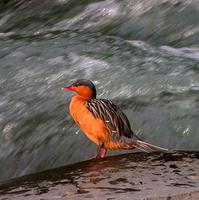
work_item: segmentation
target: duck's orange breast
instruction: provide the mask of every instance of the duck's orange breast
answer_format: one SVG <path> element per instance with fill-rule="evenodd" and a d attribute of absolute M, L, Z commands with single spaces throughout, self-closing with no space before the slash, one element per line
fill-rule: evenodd
<path fill-rule="evenodd" d="M 107 133 L 107 129 L 103 121 L 94 117 L 92 113 L 87 109 L 86 104 L 86 100 L 78 96 L 76 96 L 72 98 L 70 105 L 70 113 L 74 120 L 78 125 L 82 131 L 86 134 L 88 138 L 96 144 L 99 145 L 100 141 L 104 141 L 104 142 L 110 138 L 107 137 L 108 131 Z"/>

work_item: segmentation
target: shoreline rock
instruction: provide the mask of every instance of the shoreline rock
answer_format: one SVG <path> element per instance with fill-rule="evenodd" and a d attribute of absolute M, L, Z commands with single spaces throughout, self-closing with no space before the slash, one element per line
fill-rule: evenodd
<path fill-rule="evenodd" d="M 140 152 L 108 157 L 104 159 L 94 160 L 90 160 L 75 164 L 45 171 L 34 174 L 28 175 L 7 181 L 0 184 L 0 200 L 8 200 L 12 199 L 19 200 L 27 200 L 32 199 L 36 200 L 65 199 L 77 200 L 82 199 L 104 199 L 111 200 L 115 199 L 148 200 L 199 200 L 199 152 L 191 152 L 179 151 L 165 153 L 159 152 L 149 153 L 144 153 Z"/>

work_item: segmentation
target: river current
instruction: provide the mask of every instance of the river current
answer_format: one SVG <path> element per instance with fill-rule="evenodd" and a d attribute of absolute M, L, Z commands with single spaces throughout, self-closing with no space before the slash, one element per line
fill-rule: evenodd
<path fill-rule="evenodd" d="M 64 86 L 69 84 L 74 80 L 80 78 L 90 79 L 96 84 L 98 97 L 111 99 L 123 109 L 130 121 L 133 131 L 146 141 L 166 148 L 180 150 L 199 150 L 199 1 L 171 0 L 164 1 L 154 0 L 145 1 L 141 0 L 132 1 L 128 0 L 102 0 L 98 1 L 82 0 L 46 0 L 42 1 L 36 0 L 31 1 L 19 0 L 15 1 L 5 0 L 0 2 L 0 181 L 15 177 L 81 161 L 92 157 L 95 151 L 95 147 L 78 128 L 70 117 L 68 107 L 70 99 L 73 94 L 60 90 Z M 125 151 L 115 151 L 108 154 L 125 153 Z"/>

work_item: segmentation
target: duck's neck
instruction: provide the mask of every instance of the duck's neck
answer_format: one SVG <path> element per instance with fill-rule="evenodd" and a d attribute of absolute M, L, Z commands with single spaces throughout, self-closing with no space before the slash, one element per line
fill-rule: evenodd
<path fill-rule="evenodd" d="M 93 99 L 93 95 L 92 94 L 88 95 L 82 95 L 78 94 L 75 96 L 74 97 L 80 100 L 86 101 L 89 100 Z"/>
<path fill-rule="evenodd" d="M 82 104 L 83 102 L 83 104 L 90 100 L 91 99 L 85 98 L 81 97 L 83 96 L 77 95 L 75 96 L 73 96 L 71 100 L 71 103 L 80 104 Z"/>

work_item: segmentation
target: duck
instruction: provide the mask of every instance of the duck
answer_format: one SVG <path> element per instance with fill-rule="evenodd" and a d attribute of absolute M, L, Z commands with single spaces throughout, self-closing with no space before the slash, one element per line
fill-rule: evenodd
<path fill-rule="evenodd" d="M 136 148 L 140 149 L 145 152 L 156 151 L 167 151 L 168 149 L 157 146 L 143 141 L 132 131 L 130 123 L 127 117 L 121 109 L 121 108 L 108 99 L 98 98 L 95 96 L 97 95 L 96 88 L 93 82 L 89 80 L 85 79 L 78 79 L 68 86 L 61 88 L 64 90 L 73 92 L 77 93 L 72 98 L 70 102 L 69 107 L 70 114 L 75 122 L 86 136 L 97 146 L 97 150 L 95 154 L 95 158 L 104 158 L 108 150 L 127 150 Z"/>

